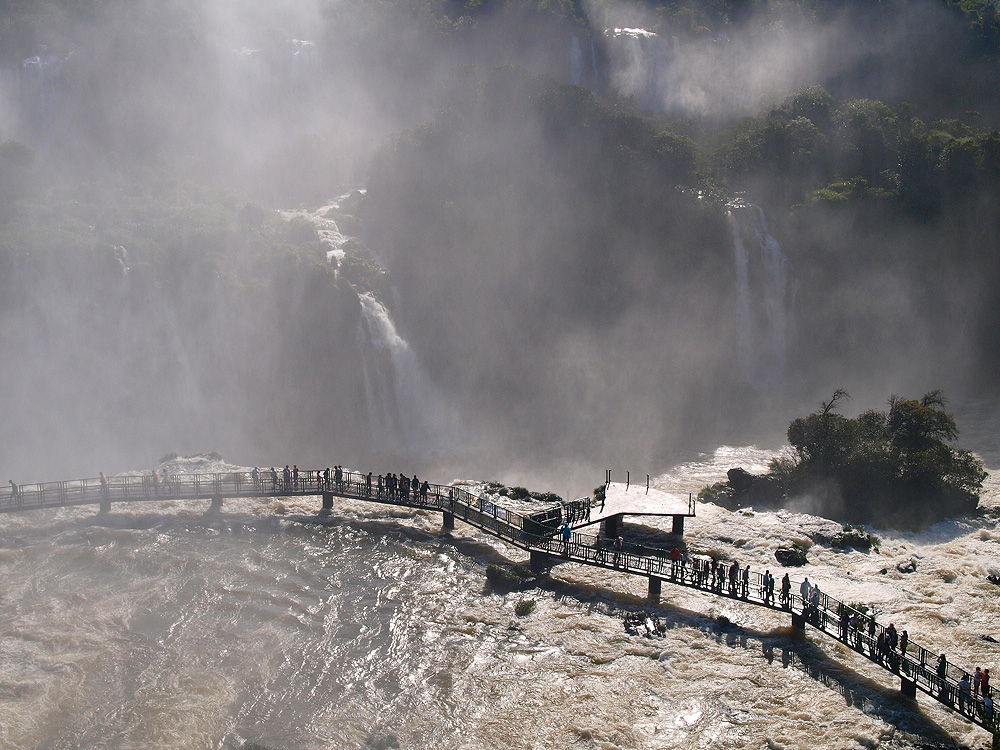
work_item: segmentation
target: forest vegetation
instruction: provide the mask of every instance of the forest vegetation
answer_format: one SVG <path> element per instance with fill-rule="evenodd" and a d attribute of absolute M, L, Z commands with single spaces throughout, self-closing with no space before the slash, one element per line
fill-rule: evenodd
<path fill-rule="evenodd" d="M 60 60 L 60 74 L 21 127 L 0 111 L 0 344 L 8 355 L 0 365 L 3 401 L 23 404 L 1 448 L 21 466 L 43 452 L 76 456 L 87 467 L 113 442 L 120 451 L 217 450 L 226 455 L 337 450 L 366 455 L 365 375 L 358 354 L 359 288 L 376 292 L 434 380 L 479 433 L 516 436 L 501 446 L 511 461 L 555 454 L 659 461 L 676 449 L 769 430 L 835 381 L 868 390 L 922 392 L 926 381 L 944 384 L 950 394 L 997 389 L 1000 263 L 1000 93 L 995 85 L 1000 26 L 996 2 L 652 0 L 623 7 L 604 0 L 395 0 L 317 3 L 318 15 L 302 24 L 289 3 L 235 6 L 241 13 L 214 27 L 187 3 L 0 2 L 0 66 L 21 92 L 34 92 L 26 60 Z M 572 85 L 568 49 L 593 40 L 593 68 L 611 67 L 609 29 L 635 24 L 657 33 L 680 49 L 728 59 L 767 58 L 769 40 L 857 30 L 858 50 L 789 90 L 776 90 L 740 109 L 649 109 L 603 79 Z M 740 342 L 731 212 L 747 203 L 761 207 L 788 260 L 790 314 L 779 388 L 748 382 L 735 365 Z M 365 234 L 337 269 L 328 264 L 315 230 L 304 220 L 284 221 L 272 209 L 320 205 L 347 186 L 368 188 L 357 208 Z M 245 46 L 282 62 L 251 81 L 238 64 Z M 297 435 L 274 435 L 259 427 L 292 415 Z M 138 415 L 162 415 L 140 439 L 129 438 Z"/>

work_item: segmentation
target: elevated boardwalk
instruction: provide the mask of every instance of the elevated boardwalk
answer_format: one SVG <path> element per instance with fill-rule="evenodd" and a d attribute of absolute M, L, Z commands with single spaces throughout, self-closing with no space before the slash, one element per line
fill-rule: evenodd
<path fill-rule="evenodd" d="M 763 573 L 752 572 L 731 579 L 728 565 L 712 566 L 710 558 L 696 557 L 688 562 L 671 558 L 671 549 L 625 544 L 618 550 L 607 536 L 580 533 L 579 528 L 625 514 L 673 515 L 687 517 L 694 515 L 694 509 L 671 498 L 670 505 L 630 504 L 639 497 L 640 487 L 630 496 L 631 485 L 624 490 L 609 484 L 604 509 L 588 500 L 569 503 L 537 513 L 513 510 L 452 485 L 424 485 L 424 491 L 388 491 L 369 475 L 347 472 L 340 481 L 326 481 L 320 471 L 300 471 L 297 480 L 287 481 L 268 472 L 257 479 L 248 471 L 207 474 L 179 474 L 159 483 L 150 476 L 127 476 L 25 485 L 0 498 L 0 512 L 13 512 L 98 503 L 103 511 L 110 510 L 112 503 L 175 500 L 208 500 L 218 508 L 225 498 L 311 496 L 322 497 L 320 514 L 330 514 L 334 496 L 442 512 L 445 529 L 452 529 L 456 518 L 529 553 L 533 568 L 542 569 L 561 563 L 571 562 L 648 577 L 650 599 L 658 601 L 663 582 L 789 614 L 795 628 L 813 627 L 899 678 L 903 695 L 914 699 L 918 690 L 992 734 L 994 750 L 1000 750 L 1000 726 L 991 699 L 972 694 L 959 683 L 973 670 L 960 668 L 910 639 L 905 648 L 887 646 L 888 630 L 871 617 L 821 592 L 804 602 L 798 581 L 783 598 L 780 590 L 769 592 Z M 565 539 L 559 529 L 564 522 L 576 529 Z"/>

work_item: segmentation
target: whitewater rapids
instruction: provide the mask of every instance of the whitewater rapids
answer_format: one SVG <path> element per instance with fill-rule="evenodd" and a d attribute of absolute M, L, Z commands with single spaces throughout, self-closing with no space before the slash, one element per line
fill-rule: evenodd
<path fill-rule="evenodd" d="M 813 630 L 798 638 L 780 614 L 666 585 L 657 612 L 669 628 L 662 639 L 628 635 L 622 614 L 645 607 L 646 580 L 580 566 L 558 566 L 543 587 L 502 595 L 486 587 L 485 565 L 525 557 L 461 522 L 453 534 L 442 533 L 440 515 L 340 499 L 324 524 L 309 523 L 319 499 L 228 500 L 218 515 L 199 502 L 118 505 L 104 518 L 88 507 L 0 516 L 0 748 L 238 748 L 251 741 L 270 748 L 859 748 L 907 748 L 954 740 L 981 748 L 988 736 L 921 695 L 916 706 L 901 698 L 895 678 Z M 1000 532 L 994 515 L 942 524 L 920 534 L 882 532 L 881 554 L 839 553 L 813 543 L 805 573 L 825 591 L 848 602 L 870 603 L 924 647 L 944 651 L 958 665 L 997 667 L 1000 616 L 999 589 L 984 578 L 1000 571 Z M 804 542 L 838 529 L 833 523 L 806 514 L 737 512 L 702 504 L 686 527 L 691 550 L 716 551 L 781 577 L 772 551 L 786 541 Z M 735 465 L 760 470 L 773 453 L 748 447 L 720 449 L 657 478 L 657 486 L 676 492 L 697 491 Z M 662 528 L 625 524 L 629 536 L 656 538 Z M 994 470 L 982 504 L 995 509 L 1000 498 Z M 531 615 L 518 618 L 513 609 L 522 598 L 537 601 Z M 895 565 L 912 560 L 917 571 L 900 574 Z"/>

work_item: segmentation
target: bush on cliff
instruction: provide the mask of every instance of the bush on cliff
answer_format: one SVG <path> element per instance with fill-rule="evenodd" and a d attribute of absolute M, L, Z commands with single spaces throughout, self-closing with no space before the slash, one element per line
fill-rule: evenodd
<path fill-rule="evenodd" d="M 791 421 L 787 432 L 792 455 L 773 461 L 768 474 L 757 477 L 739 468 L 729 471 L 729 481 L 703 490 L 698 497 L 732 507 L 747 505 L 775 506 L 806 497 L 820 514 L 848 522 L 914 528 L 975 510 L 986 473 L 981 462 L 970 451 L 951 445 L 958 433 L 953 415 L 944 410 L 945 401 L 940 391 L 929 392 L 920 399 L 890 398 L 887 411 L 868 410 L 852 420 L 834 412 L 838 404 L 850 396 L 839 388 L 818 412 Z"/>

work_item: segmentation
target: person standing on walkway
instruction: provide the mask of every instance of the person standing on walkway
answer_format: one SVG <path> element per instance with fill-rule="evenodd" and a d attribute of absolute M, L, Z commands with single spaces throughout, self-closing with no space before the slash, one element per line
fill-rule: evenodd
<path fill-rule="evenodd" d="M 990 688 L 989 684 L 990 680 L 990 673 L 988 668 L 984 668 L 981 678 L 981 692 L 984 698 L 990 695 Z"/>
<path fill-rule="evenodd" d="M 971 685 L 969 675 L 963 672 L 962 678 L 959 680 L 958 687 L 958 704 L 960 712 L 964 712 L 967 703 L 971 708 L 972 702 Z"/>
<path fill-rule="evenodd" d="M 804 608 L 808 605 L 810 598 L 811 585 L 810 585 L 808 577 L 805 577 L 800 586 L 800 595 Z"/>
<path fill-rule="evenodd" d="M 564 522 L 561 530 L 563 539 L 564 549 L 563 551 L 565 556 L 569 556 L 569 548 L 572 532 L 568 522 Z"/>
<path fill-rule="evenodd" d="M 623 547 L 623 536 L 618 536 L 615 540 L 613 544 L 613 565 L 618 567 L 621 552 Z"/>
<path fill-rule="evenodd" d="M 741 594 L 744 599 L 748 598 L 749 590 L 750 566 L 748 563 L 742 572 L 742 590 Z"/>
<path fill-rule="evenodd" d="M 950 698 L 948 697 L 946 681 L 947 675 L 947 663 L 946 656 L 943 652 L 939 657 L 937 665 L 936 673 L 940 683 L 939 697 L 943 700 L 950 703 Z"/>
<path fill-rule="evenodd" d="M 790 604 L 790 597 L 791 583 L 787 571 L 783 576 L 781 588 L 781 602 L 782 606 L 787 608 Z"/>
<path fill-rule="evenodd" d="M 21 506 L 21 496 L 20 489 L 16 483 L 11 479 L 9 483 L 11 487 L 10 504 L 12 505 Z"/>

